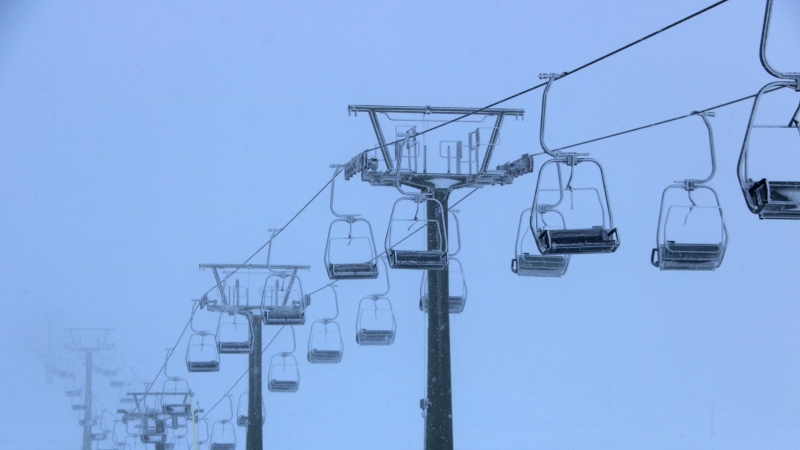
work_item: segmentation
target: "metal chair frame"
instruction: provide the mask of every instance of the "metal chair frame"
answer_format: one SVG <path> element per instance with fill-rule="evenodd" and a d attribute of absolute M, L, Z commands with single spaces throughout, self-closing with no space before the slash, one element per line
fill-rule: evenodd
<path fill-rule="evenodd" d="M 233 418 L 233 406 L 230 394 L 226 395 L 230 404 L 230 413 L 229 418 L 216 421 L 212 426 L 209 436 L 209 450 L 235 450 L 237 443 L 235 428 L 231 422 Z M 224 436 L 226 431 L 229 431 L 233 439 L 220 442 L 220 437 Z"/>
<path fill-rule="evenodd" d="M 430 219 L 417 219 L 420 212 L 420 206 L 424 203 L 432 202 L 438 207 L 437 211 L 444 211 L 444 207 L 437 199 L 423 193 L 402 197 L 395 201 L 390 218 L 390 222 L 385 239 L 385 248 L 390 268 L 426 270 L 444 270 L 447 266 L 447 243 L 443 233 L 437 221 Z M 394 247 L 414 233 L 420 232 L 432 225 L 435 227 L 439 242 L 438 248 L 413 250 L 399 249 Z M 396 242 L 392 238 L 392 224 L 399 221 L 422 222 L 420 227 Z M 397 219 L 398 206 L 404 202 L 415 202 L 417 213 L 413 219 Z"/>
<path fill-rule="evenodd" d="M 334 298 L 336 314 L 333 317 L 320 319 L 312 323 L 309 334 L 307 360 L 311 363 L 337 363 L 341 362 L 343 356 L 344 346 L 340 327 L 335 321 L 339 314 L 338 301 L 338 295 L 334 285 L 329 286 L 334 294 Z M 338 344 L 336 349 L 331 349 L 315 347 L 315 338 L 319 333 L 323 334 L 326 341 L 330 333 L 335 340 L 338 335 Z M 328 326 L 335 327 L 335 331 L 329 331 Z M 321 326 L 323 331 L 318 331 Z"/>
<path fill-rule="evenodd" d="M 373 279 L 378 277 L 377 253 L 373 231 L 369 221 L 354 214 L 339 214 L 334 210 L 335 179 L 345 166 L 340 165 L 334 165 L 335 169 L 331 183 L 331 193 L 330 206 L 331 212 L 337 217 L 330 223 L 324 258 L 324 262 L 329 278 L 333 280 L 358 279 Z M 358 223 L 363 223 L 367 225 L 368 236 L 356 236 L 356 239 L 367 239 L 371 253 L 366 261 L 359 261 L 343 263 L 331 263 L 331 241 L 337 239 L 352 239 L 353 226 Z M 348 238 L 334 238 L 334 225 L 346 223 L 349 229 Z"/>
<path fill-rule="evenodd" d="M 293 348 L 290 352 L 284 352 L 273 355 L 270 361 L 270 366 L 268 374 L 268 382 L 267 387 L 270 392 L 283 393 L 294 393 L 299 389 L 300 379 L 299 366 L 296 358 L 293 354 L 296 349 L 296 338 L 295 331 L 293 326 L 289 326 L 292 332 Z M 294 363 L 289 365 L 295 367 L 296 378 L 292 380 L 284 380 L 276 377 L 276 369 L 279 365 L 275 363 L 275 359 L 279 357 L 282 359 L 281 369 L 286 373 L 287 359 L 291 359 Z"/>
<path fill-rule="evenodd" d="M 776 181 L 763 178 L 757 182 L 751 178 L 748 169 L 748 163 L 751 133 L 754 128 L 796 128 L 800 134 L 800 103 L 788 125 L 754 125 L 760 99 L 765 93 L 784 88 L 793 88 L 796 92 L 800 92 L 800 72 L 782 72 L 774 68 L 769 62 L 766 55 L 773 0 L 767 0 L 762 32 L 760 51 L 760 59 L 763 67 L 771 75 L 782 80 L 769 83 L 760 90 L 755 97 L 737 168 L 740 185 L 749 210 L 761 219 L 800 219 L 800 181 Z"/>
<path fill-rule="evenodd" d="M 460 226 L 457 214 L 460 211 L 451 209 L 450 212 L 453 216 L 456 230 L 457 242 L 458 246 L 456 251 L 449 254 L 448 259 L 449 268 L 448 268 L 450 284 L 453 287 L 453 276 L 455 275 L 460 279 L 460 283 L 456 280 L 455 285 L 460 284 L 462 289 L 462 295 L 453 295 L 452 291 L 448 289 L 449 294 L 448 301 L 448 309 L 450 314 L 460 314 L 464 309 L 468 294 L 466 281 L 463 266 L 459 259 L 455 258 L 461 249 L 461 243 Z M 420 289 L 420 301 L 419 306 L 421 311 L 428 313 L 427 271 L 423 271 Z M 451 265 L 455 261 L 455 266 Z"/>
<path fill-rule="evenodd" d="M 564 275 L 567 270 L 570 259 L 570 254 L 559 254 L 551 255 L 533 254 L 523 251 L 523 243 L 526 235 L 530 234 L 530 227 L 524 225 L 525 214 L 528 213 L 530 223 L 530 214 L 533 208 L 526 208 L 520 215 L 518 230 L 515 246 L 515 257 L 511 262 L 511 271 L 520 276 L 551 277 L 560 277 Z"/>
<path fill-rule="evenodd" d="M 602 165 L 598 161 L 583 154 L 551 151 L 545 143 L 545 130 L 547 97 L 554 81 L 565 74 L 540 74 L 539 77 L 548 79 L 542 98 L 542 109 L 540 125 L 540 143 L 543 149 L 552 159 L 544 163 L 540 169 L 533 201 L 530 227 L 541 255 L 560 254 L 608 253 L 616 251 L 620 244 L 619 234 L 614 226 L 614 222 L 607 185 Z M 564 200 L 564 190 L 571 193 L 576 190 L 594 190 L 601 208 L 602 220 L 601 225 L 588 228 L 568 228 L 558 208 Z M 602 197 L 596 188 L 573 188 L 574 169 L 577 165 L 586 162 L 596 165 L 599 171 L 603 193 Z M 549 164 L 556 164 L 559 186 L 557 190 L 541 188 L 542 175 Z M 539 222 L 545 223 L 543 215 L 549 212 L 553 212 L 561 216 L 564 229 L 550 229 L 540 226 Z M 554 204 L 539 204 L 539 193 L 544 191 L 559 191 L 559 200 Z M 562 164 L 570 168 L 570 176 L 565 187 L 562 183 L 561 172 Z"/>
<path fill-rule="evenodd" d="M 227 314 L 234 317 L 233 322 L 223 323 L 224 314 L 220 313 L 217 329 L 217 332 L 215 337 L 219 354 L 249 354 L 253 348 L 252 315 L 248 310 L 243 309 L 239 310 L 232 308 Z M 224 339 L 223 332 L 223 325 L 232 325 L 235 329 L 238 316 L 244 316 L 247 321 L 247 340 L 243 341 L 239 340 L 233 341 Z"/>
<path fill-rule="evenodd" d="M 714 270 L 721 265 L 727 246 L 728 239 L 727 230 L 719 198 L 715 190 L 705 184 L 713 179 L 716 171 L 716 164 L 713 131 L 707 116 L 714 117 L 714 112 L 694 112 L 702 118 L 708 130 L 711 161 L 711 173 L 705 179 L 688 179 L 669 186 L 663 190 L 657 232 L 657 244 L 651 253 L 651 264 L 663 270 Z M 710 208 L 719 211 L 721 226 L 720 238 L 719 242 L 701 243 L 683 243 L 668 239 L 666 228 L 670 214 L 674 209 L 689 207 L 689 212 L 684 220 L 685 224 L 689 214 L 696 208 L 706 209 Z M 684 190 L 688 196 L 691 206 L 675 205 L 669 205 L 666 201 L 668 191 L 677 189 Z M 698 206 L 692 196 L 692 191 L 703 189 L 710 191 L 715 199 L 715 206 Z"/>

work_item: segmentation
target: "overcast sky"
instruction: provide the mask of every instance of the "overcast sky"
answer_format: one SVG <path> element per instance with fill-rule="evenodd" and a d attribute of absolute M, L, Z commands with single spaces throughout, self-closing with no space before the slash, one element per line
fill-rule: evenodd
<path fill-rule="evenodd" d="M 4 405 L 0 447 L 33 449 L 80 448 L 81 432 L 60 379 L 48 386 L 39 356 L 47 349 L 47 322 L 53 323 L 53 341 L 60 346 L 69 327 L 113 327 L 110 338 L 142 379 L 152 380 L 189 319 L 192 302 L 213 286 L 213 276 L 198 263 L 241 263 L 269 239 L 268 228 L 282 227 L 331 177 L 331 167 L 376 144 L 368 117 L 347 115 L 348 104 L 480 107 L 540 83 L 538 73 L 568 71 L 706 7 L 713 1 L 413 1 L 405 2 L 2 2 L 0 10 L 0 271 L 5 301 L 0 326 L 0 404 Z M 662 190 L 673 181 L 706 176 L 709 166 L 707 129 L 696 116 L 580 148 L 602 163 L 622 244 L 615 254 L 575 256 L 561 279 L 520 278 L 509 271 L 520 212 L 532 205 L 536 173 L 504 186 L 485 187 L 460 204 L 464 268 L 469 295 L 464 313 L 452 317 L 454 440 L 457 449 L 711 449 L 796 448 L 800 439 L 800 330 L 794 266 L 799 249 L 795 221 L 761 221 L 746 209 L 735 172 L 752 101 L 719 109 L 712 121 L 717 151 L 717 175 L 709 184 L 718 191 L 731 241 L 721 267 L 715 272 L 662 272 L 650 265 Z M 340 365 L 311 366 L 305 358 L 310 322 L 332 312 L 328 291 L 313 296 L 306 326 L 296 328 L 302 382 L 297 394 L 266 394 L 265 448 L 421 448 L 424 423 L 418 406 L 425 389 L 424 316 L 418 309 L 420 272 L 393 269 L 390 294 L 398 327 L 392 347 L 358 347 L 354 339 L 358 300 L 385 287 L 384 280 L 339 283 L 340 316 L 346 351 Z M 549 99 L 547 143 L 557 147 L 686 114 L 749 95 L 771 80 L 758 61 L 764 2 L 734 0 L 554 84 Z M 322 260 L 331 215 L 327 190 L 275 241 L 274 262 L 310 264 L 302 284 L 308 293 L 328 283 Z M 539 151 L 540 89 L 501 105 L 526 110 L 525 120 L 508 119 L 490 167 Z M 369 218 L 380 252 L 397 190 L 338 179 L 337 209 Z M 218 374 L 187 374 L 183 361 L 187 334 L 169 364 L 170 374 L 187 378 L 202 407 L 212 406 L 246 369 L 247 357 L 225 354 Z M 753 178 L 797 179 L 800 147 L 796 134 L 751 156 Z M 784 125 L 798 105 L 796 92 L 771 93 L 765 113 Z M 797 64 L 797 35 L 771 41 L 778 62 Z M 98 399 L 112 411 L 119 408 L 117 391 L 98 378 Z M 281 333 L 264 356 L 292 348 L 290 335 Z M 222 420 L 229 414 L 223 403 L 208 418 Z M 797 24 L 798 8 L 779 18 Z M 233 389 L 234 401 L 247 387 L 242 383 Z M 237 428 L 240 449 L 244 447 L 244 428 Z M 216 318 L 200 311 L 210 328 Z M 278 330 L 266 328 L 265 344 Z M 454 202 L 468 191 L 453 192 Z"/>

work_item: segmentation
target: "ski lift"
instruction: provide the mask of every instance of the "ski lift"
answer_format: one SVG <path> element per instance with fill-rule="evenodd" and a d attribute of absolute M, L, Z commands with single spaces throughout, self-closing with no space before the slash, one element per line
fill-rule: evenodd
<path fill-rule="evenodd" d="M 253 347 L 252 327 L 251 323 L 252 317 L 248 311 L 232 309 L 227 315 L 234 318 L 228 321 L 224 320 L 225 314 L 220 313 L 216 337 L 217 349 L 220 354 L 246 354 L 251 352 Z M 245 320 L 241 320 L 238 316 L 244 316 Z"/>
<path fill-rule="evenodd" d="M 142 416 L 139 435 L 140 441 L 144 444 L 164 444 L 167 440 L 165 421 L 154 413 L 147 413 Z"/>
<path fill-rule="evenodd" d="M 444 234 L 437 221 L 431 218 L 420 219 L 420 213 L 427 215 L 427 207 L 432 205 L 436 215 L 440 216 L 445 210 L 440 202 L 426 193 L 400 197 L 394 204 L 385 241 L 386 253 L 390 267 L 404 269 L 435 270 L 444 270 L 447 265 L 447 245 L 444 238 Z M 431 234 L 427 230 L 428 226 L 433 226 L 437 244 L 431 249 L 427 248 L 425 238 Z M 414 204 L 413 210 L 415 214 L 404 214 L 403 205 Z M 407 230 L 399 238 L 393 231 L 395 227 Z M 414 243 L 410 238 L 417 233 L 419 237 Z"/>
<path fill-rule="evenodd" d="M 220 420 L 214 423 L 211 429 L 210 438 L 210 450 L 235 450 L 237 442 L 234 425 L 230 422 L 233 418 L 233 408 L 231 396 L 227 395 L 230 405 L 230 415 L 228 419 Z"/>
<path fill-rule="evenodd" d="M 86 409 L 86 405 L 85 405 L 81 396 L 72 396 L 71 399 L 71 409 L 75 411 L 82 411 Z"/>
<path fill-rule="evenodd" d="M 295 392 L 299 389 L 300 377 L 297 361 L 293 354 L 296 349 L 296 340 L 294 327 L 290 326 L 292 332 L 293 344 L 293 348 L 291 352 L 284 352 L 276 354 L 271 358 L 268 376 L 268 390 L 271 392 Z"/>
<path fill-rule="evenodd" d="M 164 370 L 164 374 L 167 379 L 163 382 L 161 397 L 160 401 L 163 413 L 175 416 L 181 416 L 185 417 L 190 415 L 191 409 L 189 398 L 191 391 L 187 380 L 179 377 L 170 377 L 167 372 L 168 362 L 172 350 L 168 349 L 165 361 Z"/>
<path fill-rule="evenodd" d="M 340 328 L 338 324 L 335 320 L 338 316 L 339 312 L 338 305 L 338 296 L 334 285 L 330 286 L 334 294 L 336 313 L 334 317 L 317 320 L 311 325 L 308 347 L 307 359 L 311 363 L 339 363 L 342 359 L 344 347 Z"/>
<path fill-rule="evenodd" d="M 456 232 L 458 245 L 458 249 L 448 255 L 449 264 L 448 275 L 449 280 L 448 297 L 449 313 L 456 314 L 463 312 L 467 297 L 467 288 L 462 263 L 454 257 L 460 252 L 461 247 L 460 232 L 460 228 L 457 216 L 458 210 L 450 210 L 453 216 L 456 226 Z M 428 285 L 427 281 L 428 271 L 423 271 L 422 279 L 420 289 L 420 301 L 419 306 L 421 311 L 428 312 Z"/>
<path fill-rule="evenodd" d="M 249 427 L 248 413 L 249 415 L 249 391 L 246 391 L 240 395 L 238 404 L 237 409 L 237 425 L 241 427 Z M 262 399 L 262 426 L 264 425 L 266 413 L 264 405 Z"/>
<path fill-rule="evenodd" d="M 273 270 L 270 266 L 272 243 L 280 229 L 269 229 L 273 234 L 269 241 L 267 261 L 267 267 L 271 274 L 266 278 L 265 283 L 261 291 L 261 307 L 264 323 L 268 325 L 303 325 L 305 321 L 305 309 L 310 300 L 303 293 L 301 280 L 297 275 L 297 269 L 303 266 L 288 270 Z"/>
<path fill-rule="evenodd" d="M 378 277 L 377 254 L 371 224 L 366 219 L 360 218 L 356 214 L 340 215 L 334 209 L 335 177 L 342 171 L 344 166 L 334 165 L 335 169 L 331 183 L 331 194 L 330 207 L 331 211 L 337 218 L 330 224 L 324 257 L 324 262 L 329 278 L 333 280 L 356 279 L 373 279 Z M 337 230 L 344 228 L 345 223 L 348 231 L 346 236 Z M 357 227 L 363 223 L 367 227 Z"/>
<path fill-rule="evenodd" d="M 208 419 L 203 419 L 196 422 L 205 424 L 202 428 L 198 426 L 197 429 L 206 431 L 202 435 L 200 431 L 197 431 L 197 435 L 195 436 L 195 440 L 198 445 L 197 448 L 192 448 L 189 450 L 200 450 L 209 448 L 209 443 L 211 433 L 210 428 L 208 424 Z"/>
<path fill-rule="evenodd" d="M 133 396 L 127 394 L 126 390 L 130 390 L 134 387 L 132 383 L 128 383 L 122 388 L 120 388 L 119 395 L 119 402 L 122 404 L 133 404 L 137 402 Z"/>
<path fill-rule="evenodd" d="M 397 168 L 395 186 L 403 196 L 394 203 L 385 240 L 385 248 L 389 266 L 393 268 L 427 270 L 444 270 L 447 266 L 447 253 L 446 230 L 442 230 L 437 219 L 442 219 L 445 212 L 443 205 L 429 193 L 418 193 L 408 192 L 402 189 L 400 181 L 401 170 Z M 398 161 L 402 160 L 403 148 L 408 147 L 408 140 L 415 135 L 412 131 L 405 134 L 404 141 L 397 147 Z M 394 228 L 403 228 L 401 237 L 392 232 Z M 435 244 L 431 246 L 430 238 L 435 237 Z M 403 208 L 410 203 L 413 208 Z M 434 217 L 428 217 L 429 211 Z M 426 218 L 420 219 L 421 213 Z M 434 227 L 432 233 L 429 227 Z"/>
<path fill-rule="evenodd" d="M 264 323 L 271 325 L 301 325 L 305 324 L 305 308 L 309 302 L 308 297 L 303 295 L 301 281 L 296 275 L 288 271 L 285 271 L 269 275 L 265 281 L 262 293 L 262 304 Z"/>
<path fill-rule="evenodd" d="M 711 126 L 706 116 L 714 116 L 711 112 L 696 113 L 705 121 L 709 134 L 712 168 L 711 174 L 706 179 L 690 179 L 669 186 L 663 191 L 657 233 L 657 247 L 651 251 L 651 263 L 662 270 L 713 270 L 721 265 L 727 245 L 727 231 L 721 206 L 716 191 L 705 184 L 713 178 L 716 168 L 713 135 Z M 667 195 L 670 190 L 684 190 L 687 194 L 690 205 L 668 204 Z M 693 220 L 690 226 L 689 218 L 693 215 L 703 215 L 703 219 L 719 218 L 718 225 L 714 224 L 711 233 L 703 233 L 699 240 L 697 236 L 692 236 L 687 230 L 704 232 L 705 225 L 715 223 L 709 220 Z M 692 193 L 701 190 L 709 191 L 713 196 L 715 202 L 711 205 L 698 205 Z M 677 227 L 680 235 L 676 238 L 669 235 L 671 223 L 682 223 Z"/>
<path fill-rule="evenodd" d="M 515 257 L 511 262 L 511 268 L 512 272 L 520 276 L 553 277 L 561 277 L 567 270 L 570 258 L 570 254 L 543 255 L 537 252 L 537 254 L 532 254 L 523 250 L 523 243 L 526 236 L 530 234 L 530 226 L 523 226 L 526 213 L 530 223 L 531 208 L 527 208 L 521 213 L 515 247 Z"/>
<path fill-rule="evenodd" d="M 204 331 L 196 332 L 190 337 L 185 360 L 188 372 L 215 372 L 219 371 L 220 361 L 214 335 Z"/>
<path fill-rule="evenodd" d="M 83 389 L 76 384 L 77 379 L 72 377 L 71 382 L 66 382 L 64 390 L 65 396 L 70 398 L 75 397 L 81 397 L 83 393 Z"/>
<path fill-rule="evenodd" d="M 787 125 L 779 124 L 755 125 L 755 119 L 759 103 L 763 94 L 776 90 L 786 88 L 791 88 L 800 93 L 800 73 L 794 72 L 781 72 L 772 67 L 768 61 L 766 54 L 767 44 L 773 1 L 767 0 L 765 16 L 762 31 L 760 54 L 762 65 L 768 73 L 781 80 L 772 82 L 764 86 L 756 95 L 754 101 L 737 168 L 740 184 L 748 207 L 751 212 L 758 215 L 760 219 L 800 219 L 800 181 L 777 181 L 764 178 L 756 182 L 750 177 L 748 160 L 752 134 L 753 130 L 758 128 L 779 129 L 796 129 L 800 134 L 800 104 Z"/>
<path fill-rule="evenodd" d="M 219 371 L 220 359 L 215 336 L 205 331 L 199 331 L 194 328 L 193 324 L 194 312 L 190 319 L 190 326 L 193 333 L 190 337 L 187 347 L 185 358 L 186 365 L 189 372 L 215 372 Z"/>
<path fill-rule="evenodd" d="M 542 255 L 557 254 L 608 253 L 616 251 L 620 244 L 619 236 L 613 220 L 607 187 L 602 166 L 598 161 L 583 154 L 554 152 L 548 149 L 544 141 L 547 95 L 553 82 L 562 74 L 540 74 L 540 78 L 550 78 L 543 94 L 540 133 L 541 148 L 553 158 L 543 164 L 540 170 L 534 197 L 530 224 L 532 233 L 536 240 L 537 246 Z M 574 210 L 573 196 L 576 192 L 587 194 L 599 204 L 600 219 L 590 226 L 572 227 L 568 226 L 564 217 L 563 205 L 566 193 L 570 196 L 569 209 Z M 573 187 L 576 169 L 580 163 L 590 163 L 595 165 L 599 172 L 601 187 Z M 541 183 L 545 169 L 553 163 L 557 170 L 559 185 L 558 189 L 542 189 Z M 551 204 L 540 203 L 540 195 L 544 192 L 558 192 L 558 200 Z M 569 167 L 570 175 L 565 187 L 562 183 L 561 167 Z M 547 219 L 552 216 L 561 217 L 561 226 L 553 227 L 547 223 Z"/>
<path fill-rule="evenodd" d="M 387 267 L 386 271 L 387 288 L 385 292 L 365 297 L 360 300 L 356 325 L 356 343 L 360 345 L 389 345 L 393 343 L 396 335 L 396 324 L 391 302 L 386 296 L 390 290 L 389 272 Z M 372 302 L 372 308 L 364 307 L 364 300 L 368 300 Z M 386 261 L 382 258 L 379 259 L 386 265 Z"/>

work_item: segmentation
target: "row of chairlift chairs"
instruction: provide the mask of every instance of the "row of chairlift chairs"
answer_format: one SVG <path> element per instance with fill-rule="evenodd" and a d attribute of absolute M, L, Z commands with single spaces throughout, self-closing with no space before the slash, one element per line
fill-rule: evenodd
<path fill-rule="evenodd" d="M 540 168 L 532 207 L 523 211 L 520 217 L 511 271 L 521 276 L 560 277 L 567 271 L 571 255 L 582 254 L 610 253 L 616 251 L 620 244 L 619 232 L 615 226 L 602 164 L 585 154 L 550 150 L 545 142 L 545 129 L 547 98 L 550 89 L 561 74 L 542 74 L 548 81 L 543 94 L 540 133 L 540 142 L 545 154 L 551 157 Z M 662 270 L 714 270 L 721 264 L 727 245 L 727 232 L 722 211 L 717 194 L 707 183 L 713 178 L 716 168 L 712 127 L 708 120 L 713 112 L 698 112 L 708 130 L 712 167 L 711 174 L 704 179 L 687 179 L 667 187 L 663 193 L 657 230 L 657 245 L 651 253 L 651 263 Z M 578 227 L 568 225 L 579 207 L 593 214 L 594 222 Z M 595 168 L 597 184 L 580 185 L 579 176 L 587 178 L 585 169 L 579 173 L 578 166 L 588 164 Z M 673 189 L 687 192 L 688 202 L 677 202 L 668 195 Z M 698 204 L 693 193 L 704 191 L 711 193 L 711 201 L 704 204 Z M 524 250 L 524 241 L 528 235 L 533 236 L 538 252 L 534 253 Z M 558 182 L 554 187 L 543 186 L 548 174 Z M 585 202 L 576 207 L 575 202 L 580 195 Z M 692 214 L 701 218 L 690 221 Z M 695 241 L 699 235 L 706 242 Z M 684 243 L 679 237 L 689 238 Z"/>
<path fill-rule="evenodd" d="M 516 243 L 515 257 L 512 261 L 512 271 L 523 276 L 561 276 L 566 272 L 571 254 L 614 252 L 619 245 L 619 239 L 608 200 L 608 193 L 600 164 L 583 154 L 550 151 L 544 141 L 547 94 L 558 74 L 542 74 L 549 81 L 543 94 L 540 136 L 541 147 L 552 158 L 541 166 L 532 208 L 522 212 Z M 723 213 L 716 190 L 707 185 L 716 173 L 713 131 L 707 117 L 713 117 L 714 112 L 695 112 L 707 126 L 711 158 L 711 174 L 703 179 L 687 179 L 668 186 L 662 194 L 655 248 L 651 251 L 651 264 L 662 270 L 714 270 L 721 265 L 727 248 L 728 236 Z M 769 74 L 779 79 L 764 86 L 755 96 L 737 167 L 738 178 L 748 209 L 762 219 L 800 219 L 800 181 L 776 181 L 765 178 L 755 181 L 749 173 L 749 159 L 755 131 L 778 132 L 782 129 L 796 130 L 800 136 L 800 103 L 794 110 L 787 123 L 757 123 L 759 104 L 766 93 L 788 88 L 800 93 L 800 72 L 779 72 L 767 59 L 767 47 L 774 0 L 767 0 L 762 31 L 760 57 L 762 65 Z M 589 228 L 571 228 L 567 226 L 563 213 L 565 194 L 571 197 L 575 192 L 573 185 L 576 165 L 586 162 L 594 163 L 600 171 L 601 186 L 588 188 L 594 192 L 601 206 L 603 221 Z M 557 171 L 558 187 L 554 189 L 542 189 L 542 175 L 548 165 L 555 165 Z M 527 252 L 521 248 L 528 229 L 535 240 L 539 254 Z M 542 203 L 539 198 L 548 190 L 557 192 L 559 197 L 555 203 Z M 676 202 L 670 194 L 675 191 L 684 191 L 689 201 Z M 560 225 L 550 227 L 546 220 L 555 215 L 561 218 Z M 561 169 L 569 169 L 569 180 L 562 184 Z M 701 191 L 707 193 L 705 203 L 698 204 L 697 197 Z M 689 235 L 687 227 L 699 232 L 693 238 L 681 240 Z M 530 227 L 523 227 L 525 216 L 529 217 Z"/>

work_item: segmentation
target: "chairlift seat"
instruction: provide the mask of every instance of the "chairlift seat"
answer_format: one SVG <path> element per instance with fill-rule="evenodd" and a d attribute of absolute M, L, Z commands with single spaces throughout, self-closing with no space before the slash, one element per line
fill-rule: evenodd
<path fill-rule="evenodd" d="M 356 336 L 356 342 L 360 345 L 389 345 L 393 343 L 396 334 L 394 330 L 373 330 L 360 328 Z"/>
<path fill-rule="evenodd" d="M 234 443 L 211 443 L 210 447 L 210 450 L 236 450 L 236 444 Z"/>
<path fill-rule="evenodd" d="M 65 396 L 68 397 L 79 397 L 82 395 L 82 391 L 79 389 L 72 389 L 68 390 L 65 390 Z"/>
<path fill-rule="evenodd" d="M 616 228 L 612 229 L 606 229 L 601 226 L 594 226 L 590 228 L 574 229 L 548 229 L 541 232 L 538 238 L 543 255 L 550 254 L 576 254 L 599 253 L 610 253 L 616 251 L 619 245 L 619 242 Z"/>
<path fill-rule="evenodd" d="M 365 263 L 334 263 L 328 264 L 327 269 L 328 275 L 330 279 L 345 280 L 368 279 L 375 279 L 378 275 L 378 267 L 376 262 L 367 262 Z"/>
<path fill-rule="evenodd" d="M 406 250 L 390 249 L 387 254 L 390 267 L 394 268 L 403 269 L 434 270 L 443 270 L 447 268 L 447 256 L 446 252 L 439 250 L 421 251 L 423 250 Z"/>
<path fill-rule="evenodd" d="M 190 404 L 164 404 L 163 409 L 164 413 L 172 415 L 181 416 L 188 416 L 190 413 Z"/>
<path fill-rule="evenodd" d="M 241 427 L 247 427 L 248 425 L 248 416 L 246 415 L 238 415 L 237 418 L 237 425 Z"/>
<path fill-rule="evenodd" d="M 653 260 L 658 253 L 659 261 L 652 260 L 652 264 L 664 270 L 714 270 L 720 266 L 725 251 L 725 247 L 722 243 L 714 244 L 684 244 L 673 241 L 667 241 L 665 245 L 660 245 L 658 249 L 654 249 L 653 254 Z"/>
<path fill-rule="evenodd" d="M 276 307 L 273 309 L 265 312 L 264 319 L 266 324 L 275 325 L 305 325 L 305 311 L 298 303 L 290 307 Z"/>
<path fill-rule="evenodd" d="M 90 436 L 90 440 L 95 441 L 99 441 L 106 440 L 107 436 L 107 433 L 91 433 Z"/>
<path fill-rule="evenodd" d="M 166 443 L 167 437 L 165 433 L 148 433 L 146 434 L 141 434 L 140 437 L 141 442 L 145 444 L 162 444 Z"/>
<path fill-rule="evenodd" d="M 749 198 L 749 203 L 755 206 L 760 219 L 800 219 L 800 182 L 774 181 L 770 181 L 765 178 L 753 184 L 747 189 L 746 194 Z"/>
<path fill-rule="evenodd" d="M 187 361 L 187 370 L 190 372 L 215 372 L 219 371 L 220 366 L 219 361 L 214 360 L 212 361 Z"/>
<path fill-rule="evenodd" d="M 135 399 L 133 397 L 129 396 L 121 396 L 119 400 L 120 403 L 129 404 L 131 404 L 135 403 Z"/>
<path fill-rule="evenodd" d="M 299 380 L 279 380 L 271 379 L 268 383 L 268 390 L 271 392 L 288 392 L 292 393 L 297 391 L 299 387 Z"/>
<path fill-rule="evenodd" d="M 341 362 L 344 353 L 340 350 L 333 350 L 313 349 L 313 348 L 308 351 L 307 357 L 308 361 L 312 363 L 337 363 Z"/>
<path fill-rule="evenodd" d="M 512 272 L 522 276 L 551 277 L 560 277 L 564 275 L 567 270 L 569 263 L 569 255 L 533 255 L 524 251 L 518 258 L 512 260 Z"/>
<path fill-rule="evenodd" d="M 86 409 L 85 405 L 81 404 L 74 404 L 70 406 L 72 407 L 72 410 L 76 410 L 76 411 L 80 410 L 84 410 Z"/>
<path fill-rule="evenodd" d="M 253 344 L 249 341 L 229 342 L 221 341 L 217 341 L 218 351 L 221 354 L 239 354 L 250 353 Z"/>
<path fill-rule="evenodd" d="M 125 384 L 125 382 L 121 380 L 111 380 L 109 383 L 110 387 L 123 387 Z"/>
<path fill-rule="evenodd" d="M 448 298 L 449 314 L 458 314 L 464 311 L 465 304 L 465 300 L 464 296 L 449 296 Z M 420 305 L 419 303 L 420 310 L 427 313 L 428 311 L 428 295 L 423 295 L 420 299 Z"/>

